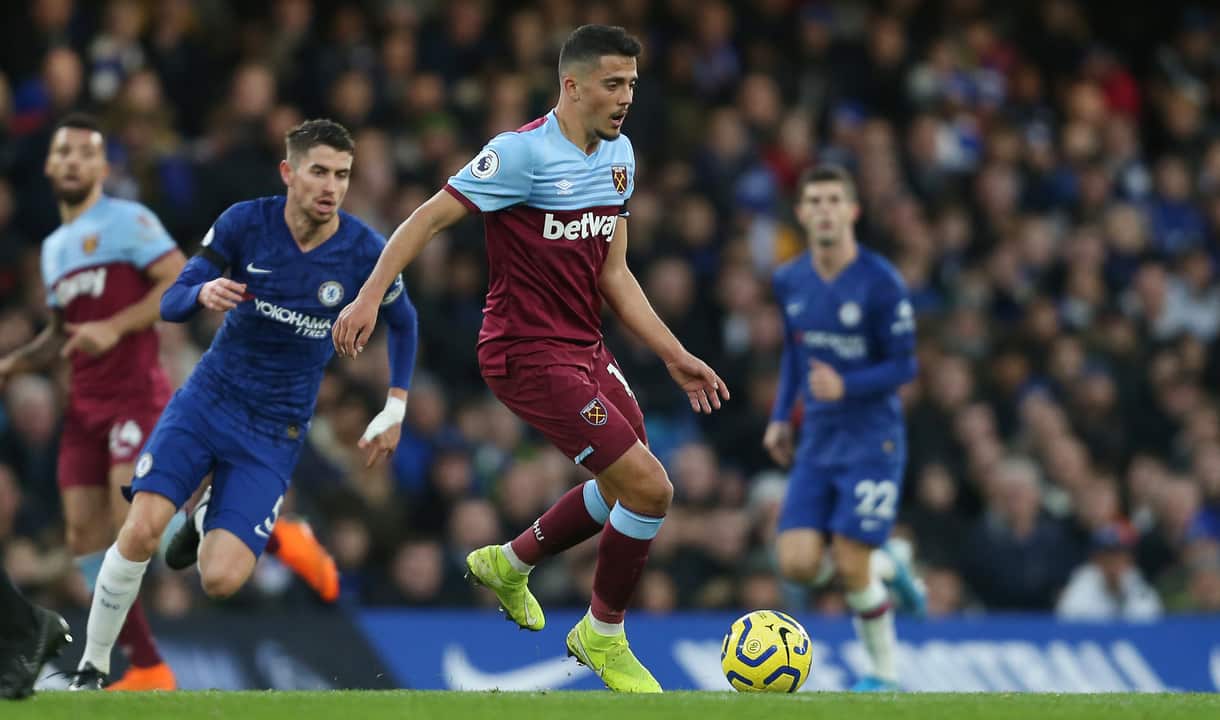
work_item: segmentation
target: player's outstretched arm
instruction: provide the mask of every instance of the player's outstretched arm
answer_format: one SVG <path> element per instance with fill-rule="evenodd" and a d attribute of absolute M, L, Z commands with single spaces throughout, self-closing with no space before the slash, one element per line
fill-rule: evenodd
<path fill-rule="evenodd" d="M 603 297 L 627 328 L 639 337 L 665 362 L 667 369 L 675 381 L 686 392 L 693 411 L 708 413 L 721 407 L 721 400 L 729 400 L 729 391 L 723 380 L 704 362 L 687 351 L 655 312 L 626 261 L 627 231 L 625 218 L 620 218 L 616 226 L 609 251 L 599 279 L 599 288 Z"/>
<path fill-rule="evenodd" d="M 178 276 L 186 261 L 181 251 L 175 248 L 147 266 L 143 273 L 153 285 L 141 299 L 106 319 L 78 324 L 66 323 L 64 328 L 69 338 L 60 353 L 67 358 L 72 352 L 81 351 L 93 356 L 101 355 L 114 347 L 125 335 L 143 330 L 151 326 L 159 319 L 161 298 Z"/>
<path fill-rule="evenodd" d="M 50 322 L 34 339 L 0 359 L 0 385 L 11 375 L 41 370 L 55 360 L 66 339 L 63 327 L 62 313 L 54 309 Z"/>
<path fill-rule="evenodd" d="M 405 413 L 409 387 L 414 371 L 418 333 L 417 312 L 400 279 L 382 301 L 381 312 L 388 328 L 387 349 L 390 367 L 390 388 L 385 406 L 371 421 L 358 444 L 359 448 L 369 450 L 366 467 L 372 467 L 380 458 L 392 455 L 398 444 Z"/>
<path fill-rule="evenodd" d="M 442 189 L 417 209 L 394 231 L 382 252 L 372 273 L 363 285 L 356 298 L 341 311 L 332 331 L 332 337 L 336 351 L 340 356 L 353 357 L 364 348 L 374 328 L 379 306 L 386 292 L 398 276 L 436 234 L 464 217 L 469 212 L 465 205 Z"/>

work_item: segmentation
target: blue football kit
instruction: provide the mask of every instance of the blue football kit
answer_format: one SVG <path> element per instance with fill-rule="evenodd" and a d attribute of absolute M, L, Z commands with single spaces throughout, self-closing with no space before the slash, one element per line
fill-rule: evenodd
<path fill-rule="evenodd" d="M 227 272 L 233 280 L 247 284 L 244 300 L 229 311 L 206 353 L 167 407 L 137 461 L 132 492 L 157 492 L 181 507 L 208 473 L 213 472 L 212 495 L 204 519 L 204 532 L 223 527 L 243 540 L 257 556 L 262 552 L 276 520 L 312 416 L 325 367 L 333 353 L 331 327 L 343 306 L 353 299 L 372 270 L 386 241 L 355 216 L 340 211 L 340 225 L 332 237 L 305 253 L 296 243 L 284 219 L 286 198 L 279 196 L 238 203 L 226 210 L 203 238 L 201 252 L 191 259 L 161 301 L 161 314 L 166 321 L 185 322 L 199 310 L 198 295 L 203 285 Z M 400 276 L 384 296 L 379 317 L 387 324 L 392 386 L 407 389 L 413 372 L 417 334 L 416 315 Z"/>
<path fill-rule="evenodd" d="M 897 389 L 915 376 L 915 319 L 904 282 L 891 264 L 879 255 L 860 247 L 857 257 L 828 282 L 815 271 L 809 251 L 775 270 L 774 289 L 784 320 L 785 337 L 779 388 L 771 420 L 789 421 L 798 394 L 803 402 L 803 421 L 778 529 L 808 528 L 839 534 L 876 546 L 884 542 L 894 524 L 906 460 L 905 428 Z M 829 365 L 844 379 L 844 397 L 830 403 L 814 398 L 807 379 L 815 361 Z"/>

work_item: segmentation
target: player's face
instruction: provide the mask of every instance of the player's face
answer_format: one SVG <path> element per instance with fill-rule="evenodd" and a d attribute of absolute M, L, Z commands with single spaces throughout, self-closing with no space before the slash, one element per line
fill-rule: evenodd
<path fill-rule="evenodd" d="M 305 215 L 318 224 L 323 224 L 335 217 L 344 199 L 349 186 L 353 157 L 351 153 L 341 151 L 326 145 L 315 145 L 303 156 L 299 158 L 294 166 L 285 161 L 281 167 L 289 200 L 297 205 Z"/>
<path fill-rule="evenodd" d="M 796 209 L 797 217 L 808 234 L 819 246 L 828 247 L 836 245 L 847 233 L 858 216 L 858 206 L 841 182 L 830 181 L 807 183 L 804 187 Z"/>
<path fill-rule="evenodd" d="M 106 176 L 108 169 L 102 135 L 98 132 L 86 129 L 65 127 L 58 129 L 52 139 L 45 166 L 45 173 L 52 185 L 53 191 L 58 200 L 70 206 L 78 205 L 85 201 L 93 190 Z"/>
<path fill-rule="evenodd" d="M 618 138 L 628 110 L 633 101 L 634 90 L 638 79 L 636 59 L 632 57 L 609 55 L 600 57 L 599 64 L 593 67 L 578 83 L 580 91 L 580 102 L 583 107 L 586 126 L 602 140 L 613 140 Z"/>

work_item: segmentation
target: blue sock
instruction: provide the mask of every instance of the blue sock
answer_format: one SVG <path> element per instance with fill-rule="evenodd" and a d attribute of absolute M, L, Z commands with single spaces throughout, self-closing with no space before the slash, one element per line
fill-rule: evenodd
<path fill-rule="evenodd" d="M 586 509 L 591 517 L 599 524 L 604 524 L 610 515 L 611 511 L 607 504 L 598 487 L 596 479 L 590 479 L 583 485 L 583 496 Z"/>
<path fill-rule="evenodd" d="M 626 508 L 621 503 L 617 502 L 609 514 L 609 521 L 612 527 L 624 535 L 639 540 L 651 540 L 656 536 L 664 520 L 664 517 L 647 516 L 636 513 Z"/>

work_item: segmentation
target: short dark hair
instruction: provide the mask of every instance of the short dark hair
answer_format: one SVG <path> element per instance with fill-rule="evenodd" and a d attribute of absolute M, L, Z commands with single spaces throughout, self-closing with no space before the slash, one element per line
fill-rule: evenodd
<path fill-rule="evenodd" d="M 354 154 L 355 144 L 350 132 L 341 124 L 328 119 L 314 119 L 305 121 L 289 130 L 285 136 L 286 150 L 290 163 L 295 157 L 306 154 L 313 146 L 326 145 L 338 151 Z"/>
<path fill-rule="evenodd" d="M 641 42 L 620 26 L 594 25 L 583 25 L 572 32 L 565 41 L 561 49 L 559 59 L 559 72 L 561 77 L 566 69 L 574 64 L 596 62 L 603 56 L 622 56 L 635 58 L 641 54 L 643 48 Z"/>
<path fill-rule="evenodd" d="M 62 117 L 55 125 L 55 131 L 64 128 L 81 129 L 101 133 L 102 131 L 100 122 L 96 116 L 82 112 L 72 112 Z"/>
<path fill-rule="evenodd" d="M 797 185 L 798 193 L 798 198 L 808 184 L 826 182 L 837 182 L 843 185 L 845 192 L 853 202 L 857 200 L 857 195 L 855 183 L 849 172 L 841 166 L 833 164 L 821 164 L 805 171 L 801 176 Z"/>

